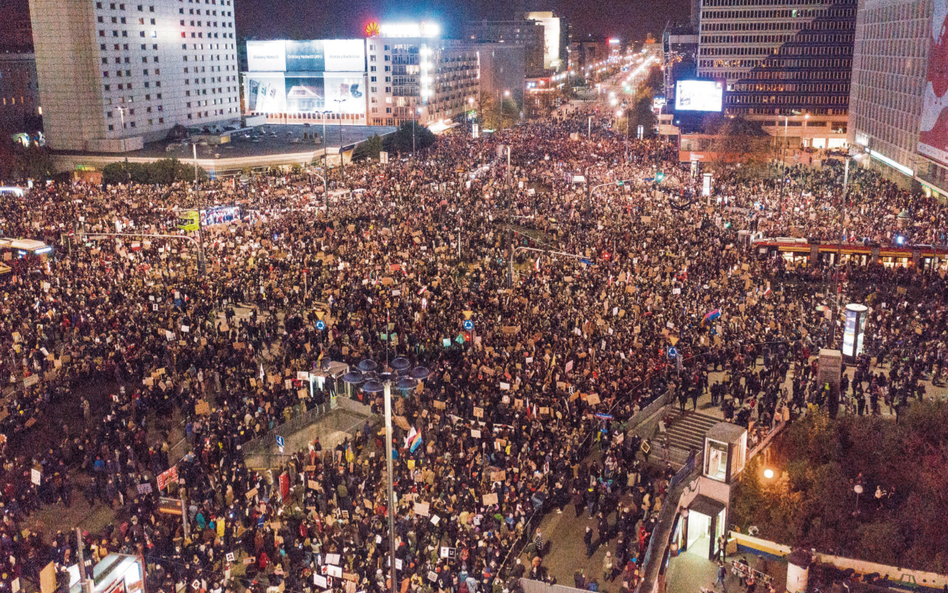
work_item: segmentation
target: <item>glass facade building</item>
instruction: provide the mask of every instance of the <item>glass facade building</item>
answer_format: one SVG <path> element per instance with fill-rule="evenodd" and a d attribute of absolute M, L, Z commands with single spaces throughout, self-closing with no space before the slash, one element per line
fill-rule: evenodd
<path fill-rule="evenodd" d="M 856 10 L 856 0 L 823 1 L 815 0 L 704 0 L 701 9 L 698 61 L 698 76 L 726 81 L 725 113 L 761 121 L 770 134 L 787 138 L 787 143 L 822 148 L 840 146 L 846 142 L 848 108 Z"/>

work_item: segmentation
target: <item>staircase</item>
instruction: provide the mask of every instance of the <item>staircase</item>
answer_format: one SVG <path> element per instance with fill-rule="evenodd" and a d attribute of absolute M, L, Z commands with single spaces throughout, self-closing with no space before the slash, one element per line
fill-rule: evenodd
<path fill-rule="evenodd" d="M 715 424 L 723 421 L 719 418 L 694 411 L 687 411 L 682 415 L 675 405 L 670 415 L 672 419 L 670 426 L 666 428 L 667 441 L 673 454 L 676 449 L 683 452 L 686 457 L 692 448 L 699 453 L 703 451 L 705 434 Z M 665 441 L 660 436 L 659 441 Z"/>

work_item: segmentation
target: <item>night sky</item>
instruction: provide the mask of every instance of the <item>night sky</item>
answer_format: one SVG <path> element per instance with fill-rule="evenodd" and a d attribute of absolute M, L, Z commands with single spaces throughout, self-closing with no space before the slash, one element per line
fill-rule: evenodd
<path fill-rule="evenodd" d="M 234 0 L 238 35 L 260 39 L 281 37 L 304 38 L 361 37 L 364 25 L 371 21 L 425 19 L 436 20 L 442 24 L 446 37 L 458 37 L 463 23 L 469 20 L 508 20 L 521 10 L 554 10 L 572 23 L 574 40 L 586 34 L 618 36 L 624 39 L 642 40 L 649 31 L 658 37 L 668 20 L 682 22 L 687 21 L 690 8 L 689 0 L 434 0 L 422 3 L 405 0 L 249 0 Z M 28 0 L 0 0 L 0 18 L 5 19 L 28 14 Z"/>

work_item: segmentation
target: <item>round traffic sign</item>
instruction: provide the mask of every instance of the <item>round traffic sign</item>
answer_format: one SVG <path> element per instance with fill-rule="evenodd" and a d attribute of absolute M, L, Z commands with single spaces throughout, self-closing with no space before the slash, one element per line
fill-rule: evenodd
<path fill-rule="evenodd" d="M 465 320 L 463 323 L 463 328 L 468 331 L 469 331 L 473 330 L 474 326 L 473 322 L 470 320 Z"/>
<path fill-rule="evenodd" d="M 675 358 L 678 356 L 678 352 L 676 348 L 674 347 L 669 347 L 667 353 L 669 358 Z"/>
<path fill-rule="evenodd" d="M 316 323 L 316 328 L 319 330 L 324 330 L 326 326 L 324 321 L 320 320 L 319 319 Z"/>

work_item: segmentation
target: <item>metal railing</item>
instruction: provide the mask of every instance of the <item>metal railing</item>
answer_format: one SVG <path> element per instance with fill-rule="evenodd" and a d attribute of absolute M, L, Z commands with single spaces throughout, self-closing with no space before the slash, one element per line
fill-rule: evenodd
<path fill-rule="evenodd" d="M 669 484 L 669 489 L 663 502 L 661 511 L 642 562 L 643 572 L 643 578 L 636 589 L 636 593 L 647 593 L 656 590 L 658 579 L 663 570 L 665 557 L 668 552 L 675 518 L 678 512 L 678 504 L 688 482 L 695 474 L 699 474 L 703 464 L 703 452 L 697 454 L 694 459 L 694 464 L 687 463 L 674 475 Z"/>
<path fill-rule="evenodd" d="M 520 585 L 524 593 L 588 593 L 588 590 L 579 589 L 572 587 L 557 584 L 553 585 L 540 581 L 523 578 L 520 578 Z"/>
<path fill-rule="evenodd" d="M 344 413 L 357 417 L 357 419 L 344 425 L 336 426 L 334 430 L 340 432 L 349 433 L 359 427 L 366 421 L 373 423 L 379 418 L 373 414 L 370 407 L 346 397 L 339 396 L 331 399 L 331 403 L 326 403 L 303 412 L 295 414 L 289 421 L 274 427 L 262 435 L 248 441 L 241 446 L 241 450 L 245 459 L 255 456 L 263 456 L 268 467 L 272 466 L 273 460 L 276 456 L 276 437 L 280 436 L 287 439 L 296 433 L 305 429 L 320 420 L 331 418 L 335 414 Z M 331 443 L 323 442 L 328 447 Z M 291 453 L 296 451 L 287 451 Z"/>

